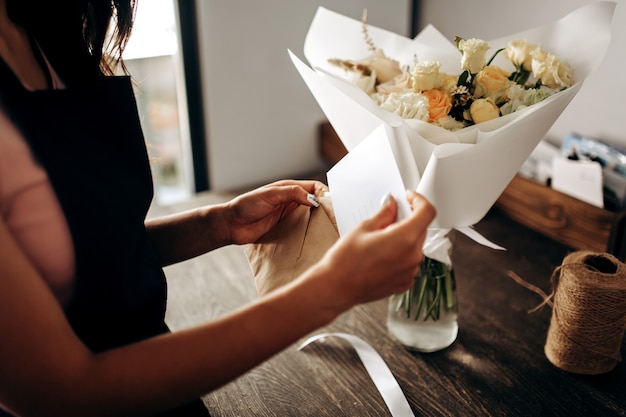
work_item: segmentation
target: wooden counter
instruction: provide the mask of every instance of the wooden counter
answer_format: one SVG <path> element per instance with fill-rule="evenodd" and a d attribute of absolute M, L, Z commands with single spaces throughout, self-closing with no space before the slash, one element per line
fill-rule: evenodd
<path fill-rule="evenodd" d="M 406 350 L 388 335 L 385 324 L 386 300 L 356 307 L 319 332 L 345 332 L 361 337 L 379 352 L 398 381 L 416 416 L 626 416 L 626 367 L 622 362 L 610 373 L 593 377 L 570 374 L 555 367 L 546 358 L 543 350 L 552 311 L 547 306 L 531 315 L 527 312 L 542 301 L 541 297 L 518 284 L 507 275 L 511 271 L 549 294 L 551 273 L 571 249 L 510 219 L 497 210 L 492 210 L 475 228 L 488 239 L 507 248 L 507 251 L 496 251 L 479 245 L 462 235 L 456 236 L 453 257 L 456 273 L 460 328 L 458 338 L 451 347 L 437 353 L 419 354 Z M 336 416 L 380 417 L 389 415 L 385 405 L 354 350 L 341 339 L 332 338 L 297 351 L 295 344 L 235 381 L 204 397 L 213 417 L 242 416 Z M 252 275 L 242 247 L 230 246 L 166 269 L 170 291 L 167 320 L 174 331 L 216 318 L 257 297 Z M 214 201 L 211 196 L 199 195 L 195 199 L 169 208 L 153 210 L 153 215 L 189 208 Z M 622 342 L 621 355 L 626 356 L 626 347 Z"/>

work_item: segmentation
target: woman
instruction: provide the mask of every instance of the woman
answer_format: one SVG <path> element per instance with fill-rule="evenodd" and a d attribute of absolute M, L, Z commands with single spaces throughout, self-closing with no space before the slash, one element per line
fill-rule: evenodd
<path fill-rule="evenodd" d="M 186 415 L 208 415 L 199 397 L 241 375 L 312 331 L 327 324 L 353 306 L 408 289 L 418 269 L 425 232 L 435 214 L 434 207 L 414 192 L 406 193 L 414 211 L 408 219 L 395 223 L 397 205 L 389 198 L 375 216 L 338 241 L 319 262 L 292 283 L 224 317 L 189 330 L 170 333 L 164 323 L 165 293 L 164 265 L 188 259 L 225 245 L 253 243 L 298 205 L 315 205 L 313 195 L 325 186 L 317 181 L 280 181 L 242 195 L 229 202 L 146 222 L 145 216 L 153 195 L 150 171 L 129 78 L 111 76 L 121 62 L 121 54 L 132 25 L 135 0 L 94 0 L 50 1 L 0 0 L 0 263 L 0 408 L 10 415 Z M 103 53 L 109 22 L 114 23 L 110 57 Z"/>

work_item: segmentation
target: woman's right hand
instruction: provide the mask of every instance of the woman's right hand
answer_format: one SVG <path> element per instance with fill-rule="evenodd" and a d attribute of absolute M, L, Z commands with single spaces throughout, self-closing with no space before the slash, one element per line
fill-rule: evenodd
<path fill-rule="evenodd" d="M 349 233 L 338 240 L 317 265 L 325 270 L 324 275 L 329 275 L 332 279 L 325 279 L 323 284 L 332 292 L 333 301 L 339 303 L 339 309 L 348 309 L 355 305 L 377 300 L 392 294 L 403 292 L 411 287 L 418 272 L 423 255 L 422 248 L 428 227 L 435 217 L 437 211 L 424 197 L 413 191 L 408 190 L 407 198 L 412 208 L 411 216 L 396 223 L 397 204 L 393 197 L 389 199 L 373 217 L 363 222 Z"/>

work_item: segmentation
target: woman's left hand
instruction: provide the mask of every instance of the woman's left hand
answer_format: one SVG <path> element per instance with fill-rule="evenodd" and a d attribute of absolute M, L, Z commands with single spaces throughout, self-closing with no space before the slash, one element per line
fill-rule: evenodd
<path fill-rule="evenodd" d="M 311 180 L 282 180 L 261 187 L 236 197 L 228 203 L 224 215 L 226 221 L 224 226 L 228 228 L 230 235 L 230 242 L 237 244 L 245 244 L 254 242 L 267 232 L 283 218 L 300 205 L 315 206 L 315 197 L 328 189 L 322 182 Z"/>

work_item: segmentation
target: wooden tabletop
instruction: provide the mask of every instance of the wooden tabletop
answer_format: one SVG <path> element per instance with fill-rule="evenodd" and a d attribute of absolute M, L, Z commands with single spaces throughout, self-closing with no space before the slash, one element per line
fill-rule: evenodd
<path fill-rule="evenodd" d="M 455 236 L 453 258 L 456 276 L 459 311 L 459 336 L 452 346 L 440 352 L 423 354 L 408 351 L 390 337 L 385 326 L 386 300 L 356 307 L 339 318 L 331 325 L 309 335 L 325 332 L 343 332 L 359 336 L 377 350 L 395 376 L 416 416 L 626 416 L 626 365 L 621 363 L 610 373 L 597 376 L 573 375 L 553 366 L 547 359 L 543 351 L 551 314 L 549 306 L 533 313 L 527 312 L 543 301 L 540 296 L 519 284 L 508 276 L 511 271 L 549 294 L 551 273 L 572 250 L 511 220 L 494 208 L 476 227 L 484 236 L 509 250 L 497 251 L 484 247 L 459 234 Z M 352 347 L 340 338 L 328 338 L 310 345 L 298 352 L 295 344 L 242 377 L 205 397 L 212 416 L 390 416 L 386 406 Z M 250 269 L 242 247 L 231 246 L 166 269 L 170 288 L 168 323 L 175 330 L 213 319 L 257 297 Z M 201 196 L 193 201 L 166 209 L 153 209 L 153 215 L 214 201 L 214 196 Z M 621 354 L 626 358 L 626 343 L 622 343 Z"/>

